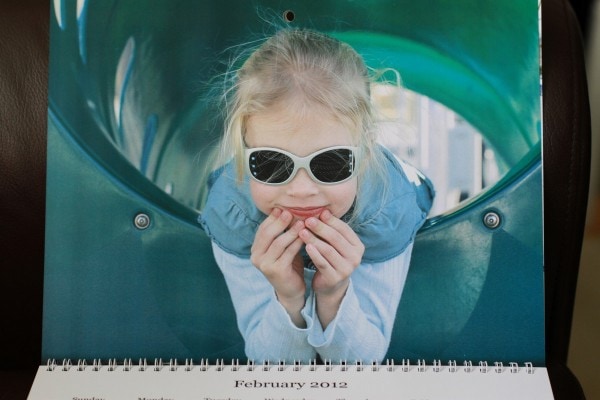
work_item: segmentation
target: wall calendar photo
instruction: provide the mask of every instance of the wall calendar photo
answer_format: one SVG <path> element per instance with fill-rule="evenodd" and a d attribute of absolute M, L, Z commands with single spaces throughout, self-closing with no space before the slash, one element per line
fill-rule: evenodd
<path fill-rule="evenodd" d="M 477 1 L 341 0 L 303 1 L 55 0 L 51 3 L 46 236 L 42 360 L 29 399 L 472 399 L 553 399 L 545 362 L 540 3 L 536 0 Z"/>

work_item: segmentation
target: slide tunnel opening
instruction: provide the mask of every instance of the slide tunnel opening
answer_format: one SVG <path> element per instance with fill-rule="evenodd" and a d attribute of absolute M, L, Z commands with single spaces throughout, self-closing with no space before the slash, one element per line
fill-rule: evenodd
<path fill-rule="evenodd" d="M 144 196 L 157 196 L 156 201 L 189 221 L 201 210 L 206 193 L 206 178 L 213 165 L 222 128 L 216 99 L 223 89 L 217 77 L 226 72 L 229 53 L 216 49 L 231 41 L 224 39 L 214 44 L 204 44 L 201 37 L 191 39 L 188 33 L 169 30 L 151 19 L 148 23 L 152 31 L 125 21 L 110 21 L 108 26 L 119 24 L 114 38 L 90 39 L 98 34 L 103 8 L 96 12 L 87 1 L 77 2 L 76 27 L 67 23 L 66 2 L 55 1 L 56 20 L 63 34 L 74 36 L 77 42 L 71 52 L 61 53 L 62 57 L 73 57 L 72 67 L 78 79 L 71 80 L 78 101 L 51 98 L 51 112 L 86 151 L 119 180 Z M 385 118 L 381 122 L 381 142 L 428 175 L 436 187 L 437 196 L 431 216 L 460 211 L 460 205 L 476 196 L 485 197 L 482 191 L 493 186 L 505 174 L 511 179 L 522 173 L 513 169 L 525 155 L 539 143 L 539 134 L 523 124 L 519 115 L 523 111 L 488 78 L 472 55 L 457 57 L 410 38 L 364 29 L 328 32 L 356 48 L 371 68 L 392 70 L 399 72 L 400 86 L 395 88 L 385 82 L 373 84 L 373 98 Z M 298 21 L 295 11 L 287 9 L 282 12 L 283 19 L 291 25 Z M 69 129 L 73 118 L 86 123 L 90 129 Z M 143 181 L 149 181 L 170 198 L 157 194 Z M 60 92 L 54 89 L 50 95 L 59 97 Z"/>

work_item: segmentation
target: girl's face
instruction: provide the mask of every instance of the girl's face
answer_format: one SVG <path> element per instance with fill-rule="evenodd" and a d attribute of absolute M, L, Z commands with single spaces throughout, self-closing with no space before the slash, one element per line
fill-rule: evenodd
<path fill-rule="evenodd" d="M 331 116 L 313 107 L 302 117 L 288 108 L 275 107 L 254 115 L 247 120 L 245 142 L 248 147 L 273 147 L 285 150 L 298 156 L 302 157 L 324 148 L 334 146 L 353 146 L 352 135 L 349 128 Z M 259 210 L 268 216 L 274 208 L 290 211 L 296 220 L 304 220 L 309 217 L 318 215 L 326 209 L 337 217 L 342 217 L 351 207 L 357 194 L 357 180 L 356 176 L 340 184 L 326 185 L 313 181 L 304 169 L 300 169 L 292 180 L 286 184 L 277 186 L 264 184 L 250 179 L 250 189 L 253 200 Z"/>

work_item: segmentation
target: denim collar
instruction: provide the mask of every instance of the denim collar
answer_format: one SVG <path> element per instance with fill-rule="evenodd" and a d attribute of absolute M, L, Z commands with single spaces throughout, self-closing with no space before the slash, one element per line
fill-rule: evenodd
<path fill-rule="evenodd" d="M 359 184 L 359 190 L 364 191 L 362 199 L 364 203 L 359 213 L 352 223 L 352 227 L 366 247 L 362 262 L 370 263 L 386 261 L 401 254 L 413 240 L 419 228 L 423 225 L 433 200 L 434 193 L 432 183 L 415 169 L 407 164 L 399 161 L 388 151 L 384 149 L 385 163 L 389 184 L 385 190 L 386 185 L 374 178 L 364 177 Z M 241 258 L 249 258 L 256 231 L 266 216 L 254 204 L 250 194 L 249 183 L 247 176 L 241 183 L 237 182 L 233 163 L 231 162 L 212 173 L 209 179 L 209 194 L 199 219 L 200 224 L 209 237 L 223 250 Z"/>

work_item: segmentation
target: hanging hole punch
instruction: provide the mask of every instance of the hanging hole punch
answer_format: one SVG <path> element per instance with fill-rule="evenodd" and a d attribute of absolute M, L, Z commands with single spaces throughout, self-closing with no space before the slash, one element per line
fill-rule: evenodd
<path fill-rule="evenodd" d="M 290 10 L 286 10 L 285 12 L 284 10 L 283 17 L 284 21 L 290 23 L 294 21 L 295 19 L 295 15 L 294 11 Z"/>

